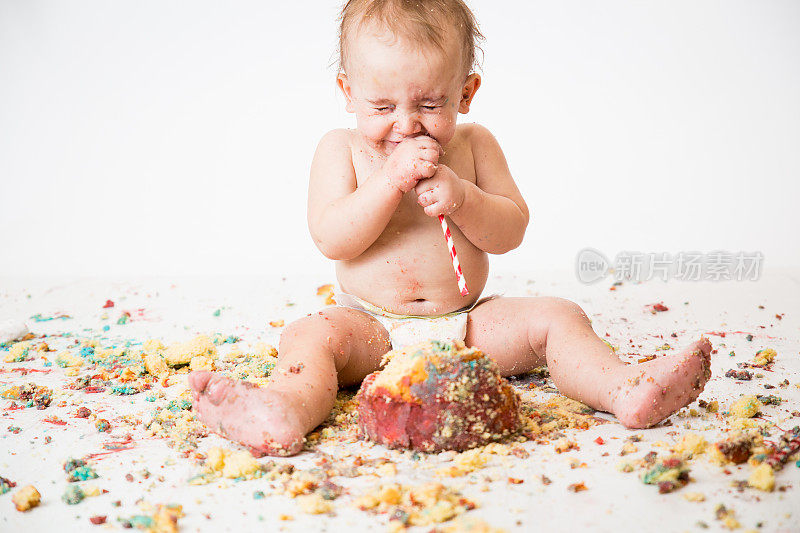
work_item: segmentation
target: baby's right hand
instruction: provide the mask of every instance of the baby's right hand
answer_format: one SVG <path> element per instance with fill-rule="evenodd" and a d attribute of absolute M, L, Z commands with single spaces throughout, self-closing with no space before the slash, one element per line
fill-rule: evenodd
<path fill-rule="evenodd" d="M 436 173 L 438 160 L 441 153 L 441 148 L 437 141 L 430 137 L 425 135 L 403 140 L 394 150 L 384 164 L 385 175 L 391 184 L 403 193 L 408 192 L 414 188 L 419 180 L 431 177 Z"/>

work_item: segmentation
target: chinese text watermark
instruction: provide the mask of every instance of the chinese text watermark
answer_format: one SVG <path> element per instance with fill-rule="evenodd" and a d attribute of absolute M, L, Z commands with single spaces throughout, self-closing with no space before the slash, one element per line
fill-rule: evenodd
<path fill-rule="evenodd" d="M 652 279 L 690 281 L 754 281 L 760 278 L 764 258 L 762 252 L 739 252 L 717 251 L 705 253 L 700 252 L 656 253 L 625 251 L 618 253 L 611 262 L 604 254 L 593 248 L 585 248 L 579 252 L 576 258 L 576 275 L 581 282 L 589 284 L 597 282 L 609 275 L 616 281 L 647 281 Z"/>

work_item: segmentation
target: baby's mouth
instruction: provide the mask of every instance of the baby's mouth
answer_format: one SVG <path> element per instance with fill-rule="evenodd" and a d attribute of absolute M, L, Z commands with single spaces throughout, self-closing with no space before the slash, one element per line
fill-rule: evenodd
<path fill-rule="evenodd" d="M 385 147 L 390 151 L 392 151 L 399 145 L 401 141 L 393 141 L 385 140 L 384 143 L 385 143 Z"/>
<path fill-rule="evenodd" d="M 386 143 L 392 146 L 396 146 L 406 139 L 419 137 L 428 135 L 424 133 L 415 134 L 402 137 L 393 139 L 385 139 Z"/>

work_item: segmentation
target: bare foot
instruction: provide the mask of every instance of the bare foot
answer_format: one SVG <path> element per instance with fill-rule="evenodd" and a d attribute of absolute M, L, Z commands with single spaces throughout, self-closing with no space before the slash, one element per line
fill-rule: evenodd
<path fill-rule="evenodd" d="M 711 345 L 707 338 L 702 338 L 680 352 L 635 365 L 630 365 L 625 369 L 629 371 L 613 400 L 613 413 L 622 424 L 629 428 L 645 428 L 653 426 L 697 398 L 711 375 L 710 360 Z"/>
<path fill-rule="evenodd" d="M 246 382 L 232 380 L 219 374 L 205 371 L 197 371 L 190 374 L 189 380 L 194 401 L 193 409 L 201 420 L 214 432 L 249 447 L 254 455 L 294 455 L 302 449 L 306 431 L 303 422 L 303 413 L 299 410 L 300 399 L 286 393 L 258 387 Z"/>

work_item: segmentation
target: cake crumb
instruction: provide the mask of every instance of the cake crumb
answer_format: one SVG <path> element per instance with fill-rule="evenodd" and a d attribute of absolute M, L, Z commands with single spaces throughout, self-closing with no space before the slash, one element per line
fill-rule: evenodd
<path fill-rule="evenodd" d="M 729 416 L 733 418 L 742 419 L 751 418 L 760 412 L 761 404 L 755 396 L 749 395 L 751 396 L 744 396 L 732 404 L 729 409 Z"/>
<path fill-rule="evenodd" d="M 749 486 L 765 492 L 770 492 L 774 490 L 775 482 L 774 472 L 771 466 L 766 463 L 762 463 L 753 470 L 747 482 Z"/>
<path fill-rule="evenodd" d="M 21 512 L 26 512 L 31 509 L 38 506 L 40 504 L 41 498 L 40 494 L 36 488 L 32 485 L 28 485 L 21 488 L 12 496 L 12 501 L 15 505 L 16 509 Z"/>

